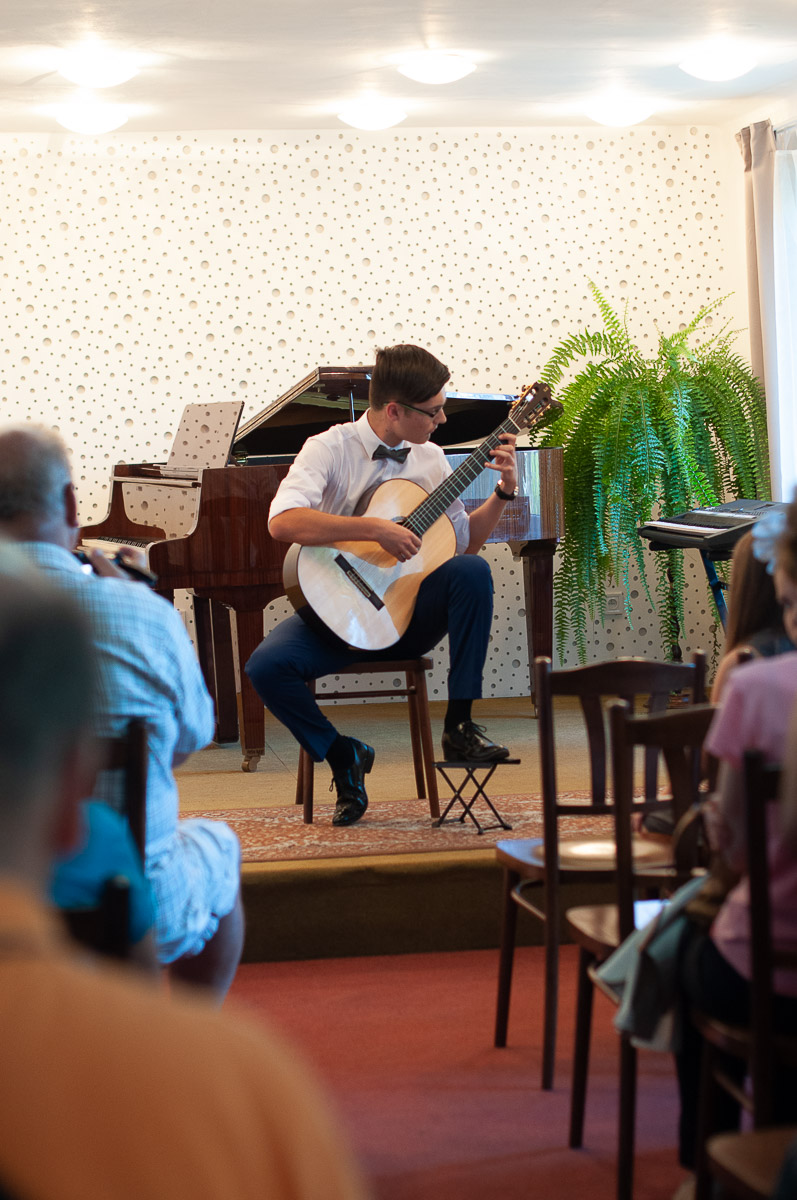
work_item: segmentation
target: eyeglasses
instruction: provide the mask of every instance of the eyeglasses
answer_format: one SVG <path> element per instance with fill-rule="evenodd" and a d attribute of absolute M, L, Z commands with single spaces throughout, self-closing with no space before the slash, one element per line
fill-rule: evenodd
<path fill-rule="evenodd" d="M 445 405 L 439 405 L 431 410 L 426 410 L 421 408 L 404 402 L 398 401 L 401 407 L 417 412 L 433 420 L 436 418 L 439 413 L 443 411 Z"/>

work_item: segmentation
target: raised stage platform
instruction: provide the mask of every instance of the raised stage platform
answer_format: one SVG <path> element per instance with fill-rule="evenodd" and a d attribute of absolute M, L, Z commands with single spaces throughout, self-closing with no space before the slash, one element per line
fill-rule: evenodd
<path fill-rule="evenodd" d="M 479 835 L 470 821 L 433 828 L 427 802 L 416 798 L 404 705 L 398 704 L 338 705 L 334 718 L 341 731 L 364 739 L 377 747 L 376 765 L 367 782 L 371 807 L 358 825 L 338 830 L 331 825 L 334 797 L 329 793 L 327 768 L 317 770 L 314 825 L 303 825 L 300 807 L 294 805 L 297 754 L 291 738 L 270 719 L 267 726 L 267 751 L 256 774 L 241 773 L 238 746 L 212 747 L 196 755 L 178 771 L 182 815 L 214 816 L 231 824 L 241 839 L 243 858 L 243 893 L 247 919 L 246 962 L 490 947 L 497 945 L 500 914 L 501 879 L 492 848 L 497 838 L 541 836 L 536 722 L 527 699 L 481 701 L 475 715 L 494 739 L 509 745 L 522 764 L 496 771 L 488 793 L 513 830 L 492 830 Z M 587 770 L 577 713 L 564 707 L 560 725 L 568 749 L 562 761 L 561 787 L 574 796 L 584 795 Z M 539 941 L 540 925 L 530 921 L 522 931 L 523 941 Z M 442 727 L 443 704 L 432 705 L 433 724 L 437 737 Z M 583 903 L 587 897 L 579 890 L 567 902 Z M 595 821 L 595 833 L 607 827 Z"/>

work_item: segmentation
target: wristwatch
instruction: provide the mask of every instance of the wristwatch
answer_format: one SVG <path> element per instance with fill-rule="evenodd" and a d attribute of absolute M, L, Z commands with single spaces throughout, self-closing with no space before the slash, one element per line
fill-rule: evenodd
<path fill-rule="evenodd" d="M 514 492 L 510 493 L 503 491 L 499 483 L 494 490 L 496 495 L 501 501 L 508 502 L 514 500 L 517 495 L 517 488 Z"/>

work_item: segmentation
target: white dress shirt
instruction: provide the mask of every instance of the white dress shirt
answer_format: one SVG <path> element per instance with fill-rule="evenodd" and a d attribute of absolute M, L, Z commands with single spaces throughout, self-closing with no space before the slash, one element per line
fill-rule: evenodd
<path fill-rule="evenodd" d="M 306 441 L 278 490 L 270 507 L 269 520 L 280 513 L 297 508 L 307 508 L 335 515 L 361 515 L 361 502 L 377 485 L 394 478 L 408 479 L 431 492 L 453 472 L 441 448 L 432 442 L 420 444 L 402 442 L 399 448 L 409 445 L 410 451 L 404 464 L 388 459 L 372 460 L 373 451 L 382 443 L 369 424 L 367 410 L 357 421 L 336 425 Z M 462 501 L 457 499 L 445 510 L 455 529 L 458 553 L 465 553 L 470 539 L 468 516 Z"/>

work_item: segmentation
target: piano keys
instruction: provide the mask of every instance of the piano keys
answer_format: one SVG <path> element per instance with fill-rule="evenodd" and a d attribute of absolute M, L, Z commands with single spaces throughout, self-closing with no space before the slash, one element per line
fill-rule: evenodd
<path fill-rule="evenodd" d="M 234 436 L 227 464 L 203 468 L 181 475 L 167 464 L 118 464 L 114 470 L 109 509 L 103 521 L 82 531 L 84 539 L 143 545 L 161 594 L 172 600 L 176 589 L 188 589 L 193 597 L 200 662 L 217 710 L 217 740 L 233 741 L 240 735 L 244 770 L 255 770 L 265 746 L 264 709 L 242 668 L 263 637 L 263 610 L 283 593 L 282 564 L 289 545 L 273 540 L 267 530 L 267 515 L 273 496 L 306 438 L 336 423 L 356 419 L 367 407 L 370 367 L 320 367 L 247 422 Z M 519 496 L 509 504 L 489 543 L 508 542 L 523 564 L 529 656 L 552 653 L 553 556 L 563 529 L 563 474 L 561 449 L 537 450 L 519 448 Z M 504 420 L 515 397 L 507 394 L 475 394 L 447 392 L 446 421 L 434 435 L 455 466 Z M 494 487 L 492 473 L 485 472 L 462 497 L 467 507 L 476 508 Z M 232 649 L 236 649 L 241 689 L 237 705 Z"/>

